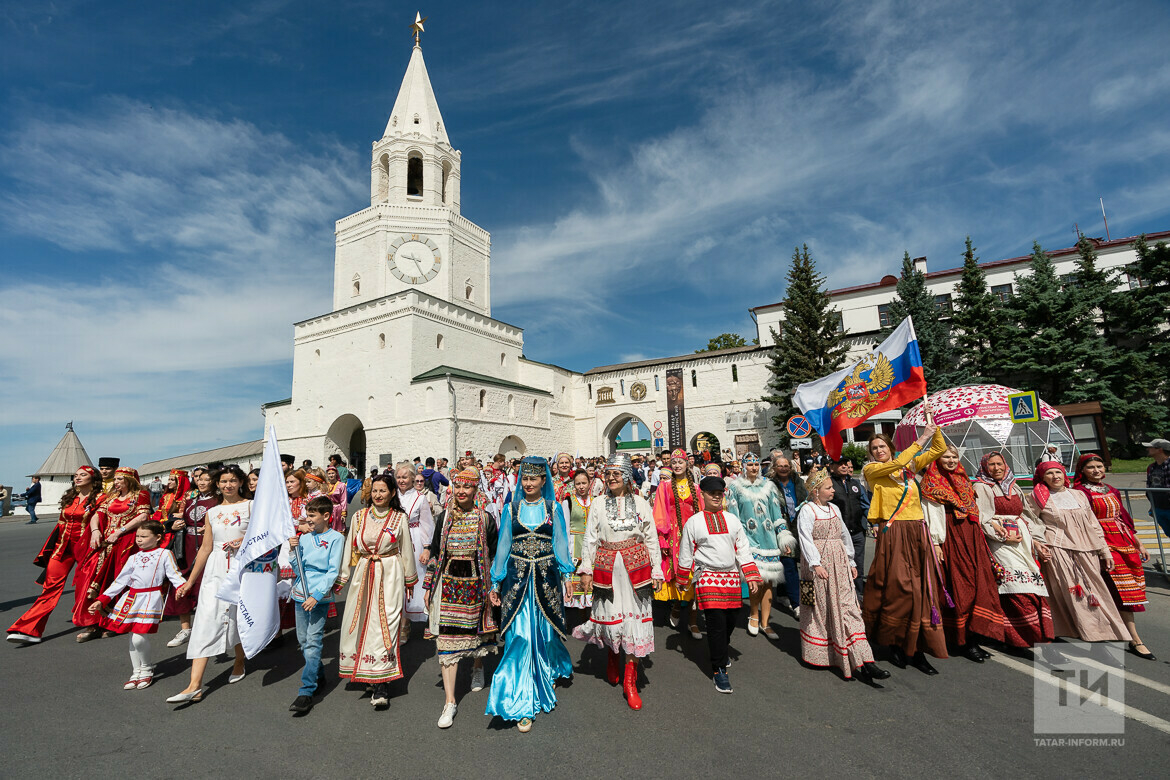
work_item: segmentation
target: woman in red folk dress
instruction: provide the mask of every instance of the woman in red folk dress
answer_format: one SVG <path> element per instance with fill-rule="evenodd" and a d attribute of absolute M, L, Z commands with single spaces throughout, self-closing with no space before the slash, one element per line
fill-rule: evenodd
<path fill-rule="evenodd" d="M 44 560 L 45 578 L 42 593 L 33 604 L 8 630 L 7 641 L 29 644 L 40 642 L 49 616 L 58 603 L 65 589 L 69 571 L 88 554 L 86 531 L 89 520 L 97 509 L 100 493 L 100 478 L 96 469 L 86 465 L 80 467 L 73 476 L 73 485 L 62 498 L 59 520 L 37 559 L 38 564 Z M 77 590 L 79 598 L 82 591 Z"/>
<path fill-rule="evenodd" d="M 112 583 L 135 549 L 135 532 L 142 523 L 149 519 L 151 508 L 149 492 L 141 488 L 138 472 L 134 468 L 120 467 L 116 470 L 111 492 L 104 496 L 88 524 L 90 550 L 75 579 L 77 598 L 73 616 L 73 623 L 86 629 L 76 636 L 79 643 L 96 638 L 101 631 L 97 617 L 88 609 Z"/>
<path fill-rule="evenodd" d="M 694 589 L 689 582 L 689 577 L 679 577 L 678 560 L 683 529 L 688 519 L 703 510 L 702 498 L 689 467 L 687 452 L 677 448 L 670 456 L 670 476 L 664 475 L 656 493 L 653 512 L 660 545 L 664 586 L 654 594 L 655 600 L 673 602 L 669 619 L 672 627 L 676 627 L 680 621 L 682 603 L 691 604 L 694 598 Z M 692 605 L 689 616 L 689 629 L 694 639 L 702 638 L 698 623 L 698 610 Z"/>
<path fill-rule="evenodd" d="M 207 511 L 218 504 L 219 497 L 213 486 L 213 474 L 205 467 L 196 467 L 192 472 L 195 489 L 188 492 L 183 502 L 181 514 L 172 509 L 167 516 L 176 519 L 166 524 L 170 531 L 181 538 L 181 543 L 172 545 L 181 572 L 185 578 L 189 575 L 201 544 Z M 164 616 L 179 616 L 181 630 L 167 643 L 167 647 L 177 647 L 186 643 L 191 636 L 193 614 L 198 601 L 199 581 L 191 582 L 189 592 L 181 597 L 173 590 L 164 606 Z"/>
<path fill-rule="evenodd" d="M 1104 482 L 1106 470 L 1103 459 L 1095 454 L 1084 454 L 1078 461 L 1073 486 L 1085 493 L 1100 524 L 1114 563 L 1106 581 L 1131 638 L 1129 651 L 1145 660 L 1157 660 L 1138 636 L 1134 613 L 1145 611 L 1148 602 L 1143 563 L 1149 559 L 1149 554 L 1138 537 L 1133 520 L 1124 507 L 1119 491 Z"/>

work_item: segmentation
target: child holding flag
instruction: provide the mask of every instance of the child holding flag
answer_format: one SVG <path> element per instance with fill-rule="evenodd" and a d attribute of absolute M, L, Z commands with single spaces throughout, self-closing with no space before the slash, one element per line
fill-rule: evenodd
<path fill-rule="evenodd" d="M 291 596 L 294 605 L 297 638 L 305 660 L 299 692 L 289 711 L 304 714 L 313 708 L 313 696 L 318 686 L 321 675 L 321 654 L 327 614 L 335 584 L 338 579 L 345 550 L 345 536 L 330 526 L 334 504 L 329 497 L 317 496 L 307 503 L 305 517 L 298 520 L 298 530 L 301 535 L 291 537 L 288 541 L 291 554 L 294 558 L 294 580 Z"/>

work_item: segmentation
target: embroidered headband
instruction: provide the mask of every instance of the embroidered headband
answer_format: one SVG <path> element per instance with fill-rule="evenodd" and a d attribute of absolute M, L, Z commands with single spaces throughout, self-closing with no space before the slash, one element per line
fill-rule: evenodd
<path fill-rule="evenodd" d="M 97 469 L 89 465 L 81 465 L 78 470 L 83 472 L 93 477 L 97 477 L 98 473 Z"/>
<path fill-rule="evenodd" d="M 115 475 L 129 476 L 133 477 L 136 481 L 140 481 L 139 475 L 136 469 L 129 467 L 120 467 L 115 470 Z"/>
<path fill-rule="evenodd" d="M 671 460 L 679 458 L 687 462 L 688 458 L 688 455 L 686 451 L 680 448 L 672 451 L 670 456 Z"/>
<path fill-rule="evenodd" d="M 755 464 L 760 464 L 760 457 L 753 452 L 748 452 L 743 455 L 741 459 L 742 465 Z"/>
<path fill-rule="evenodd" d="M 471 468 L 460 470 L 452 471 L 450 475 L 450 481 L 454 484 L 476 486 L 479 482 L 479 474 L 478 470 Z"/>
<path fill-rule="evenodd" d="M 521 464 L 521 475 L 536 476 L 545 476 L 547 466 L 547 462 L 540 458 L 541 462 L 530 461 L 526 458 Z"/>

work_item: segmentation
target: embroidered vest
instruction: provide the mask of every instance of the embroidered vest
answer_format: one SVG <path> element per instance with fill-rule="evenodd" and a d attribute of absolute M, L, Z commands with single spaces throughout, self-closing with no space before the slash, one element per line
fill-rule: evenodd
<path fill-rule="evenodd" d="M 512 542 L 505 577 L 500 587 L 501 601 L 501 630 L 506 631 L 519 612 L 526 595 L 527 588 L 531 585 L 536 606 L 562 638 L 568 637 L 564 617 L 561 579 L 553 550 L 553 511 L 550 501 L 544 503 L 545 521 L 534 530 L 523 525 L 517 516 L 512 517 Z M 496 554 L 504 554 L 504 550 L 498 550 Z"/>

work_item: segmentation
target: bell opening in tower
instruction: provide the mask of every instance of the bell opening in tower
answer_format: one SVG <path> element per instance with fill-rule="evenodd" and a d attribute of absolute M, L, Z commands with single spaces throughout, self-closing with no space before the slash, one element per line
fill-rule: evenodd
<path fill-rule="evenodd" d="M 421 157 L 412 156 L 408 159 L 407 176 L 407 195 L 410 197 L 422 197 L 423 193 L 423 162 Z"/>

